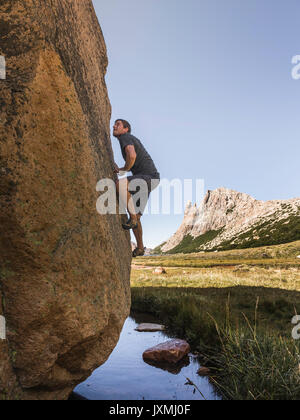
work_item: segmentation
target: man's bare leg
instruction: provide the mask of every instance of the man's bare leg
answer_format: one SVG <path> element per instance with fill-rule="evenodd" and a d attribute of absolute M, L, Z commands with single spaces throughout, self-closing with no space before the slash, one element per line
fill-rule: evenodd
<path fill-rule="evenodd" d="M 144 251 L 143 236 L 143 232 L 142 225 L 140 220 L 141 218 L 141 214 L 135 214 L 135 208 L 133 202 L 132 196 L 128 190 L 128 183 L 127 179 L 117 181 L 116 187 L 118 194 L 123 203 L 127 203 L 127 209 L 131 219 L 133 223 L 137 223 L 137 228 L 133 229 L 133 232 L 137 242 L 137 249 Z"/>
<path fill-rule="evenodd" d="M 123 179 L 119 181 L 116 184 L 117 191 L 123 203 L 126 203 L 127 209 L 131 219 L 133 223 L 137 223 L 138 221 L 138 215 L 136 214 L 134 205 L 132 197 L 128 190 L 128 181 L 127 179 Z"/>
<path fill-rule="evenodd" d="M 133 229 L 133 232 L 137 242 L 137 248 L 140 250 L 144 250 L 143 237 L 143 233 L 141 221 L 140 222 L 141 214 L 137 215 L 137 219 L 138 227 L 135 229 Z"/>

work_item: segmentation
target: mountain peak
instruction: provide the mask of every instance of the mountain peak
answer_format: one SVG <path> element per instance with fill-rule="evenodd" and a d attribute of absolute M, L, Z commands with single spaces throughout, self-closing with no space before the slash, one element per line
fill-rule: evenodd
<path fill-rule="evenodd" d="M 218 248 L 222 249 L 222 244 L 226 244 L 226 247 L 246 247 L 247 243 L 251 246 L 257 246 L 270 243 L 274 232 L 280 230 L 279 240 L 281 242 L 300 239 L 300 199 L 267 201 L 267 202 L 256 200 L 250 195 L 222 187 L 213 191 L 209 190 L 199 208 L 193 206 L 191 202 L 187 202 L 183 223 L 177 231 L 162 248 L 163 252 L 168 252 L 178 246 L 187 236 L 192 240 L 202 237 L 209 237 L 211 240 L 202 244 L 198 250 L 203 249 L 208 250 Z M 292 217 L 294 228 L 288 231 L 287 226 Z M 239 237 L 243 237 L 243 240 L 239 241 Z M 249 232 L 249 238 L 247 238 L 247 232 Z M 281 224 L 286 223 L 285 227 Z"/>

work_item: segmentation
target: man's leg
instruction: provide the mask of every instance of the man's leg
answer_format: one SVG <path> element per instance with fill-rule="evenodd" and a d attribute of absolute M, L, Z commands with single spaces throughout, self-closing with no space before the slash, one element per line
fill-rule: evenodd
<path fill-rule="evenodd" d="M 127 179 L 124 179 L 117 181 L 116 186 L 117 191 L 120 198 L 125 205 L 126 202 L 126 206 L 131 219 L 133 223 L 137 223 L 138 221 L 138 217 L 136 213 L 132 196 L 128 190 L 128 181 Z"/>
<path fill-rule="evenodd" d="M 143 238 L 143 234 L 142 225 L 140 219 L 141 219 L 141 215 L 139 214 L 137 215 L 138 223 L 138 227 L 135 229 L 133 229 L 133 232 L 137 242 L 137 248 L 140 250 L 144 250 Z"/>

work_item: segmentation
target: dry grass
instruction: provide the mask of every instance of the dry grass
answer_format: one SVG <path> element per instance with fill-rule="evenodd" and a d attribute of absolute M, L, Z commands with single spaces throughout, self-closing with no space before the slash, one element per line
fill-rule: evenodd
<path fill-rule="evenodd" d="M 132 287 L 173 287 L 196 288 L 223 288 L 240 286 L 253 287 L 260 287 L 293 291 L 300 291 L 300 268 L 293 268 L 287 269 L 254 267 L 243 264 L 235 267 L 194 269 L 195 268 L 168 268 L 166 275 L 154 275 L 152 267 L 140 269 L 133 268 L 132 272 L 131 281 Z"/>
<path fill-rule="evenodd" d="M 219 266 L 237 265 L 242 263 L 253 266 L 272 267 L 300 267 L 300 260 L 296 257 L 300 255 L 300 241 L 296 241 L 288 244 L 250 249 L 237 250 L 217 252 L 187 254 L 183 254 L 156 256 L 138 258 L 133 262 L 137 265 L 144 265 L 151 266 L 164 265 L 168 267 L 189 267 L 200 268 Z"/>

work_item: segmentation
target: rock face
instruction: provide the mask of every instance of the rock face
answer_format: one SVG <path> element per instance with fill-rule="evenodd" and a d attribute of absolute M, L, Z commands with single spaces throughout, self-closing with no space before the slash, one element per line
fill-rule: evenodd
<path fill-rule="evenodd" d="M 7 65 L 7 80 L 0 80 L 0 227 L 0 314 L 7 319 L 7 340 L 0 340 L 0 398 L 21 399 L 65 399 L 76 385 L 88 377 L 94 369 L 104 363 L 117 343 L 119 335 L 130 308 L 130 287 L 129 283 L 131 256 L 129 235 L 122 230 L 120 216 L 100 216 L 96 211 L 96 183 L 100 178 L 113 178 L 113 160 L 110 137 L 110 122 L 111 110 L 104 79 L 107 66 L 106 48 L 100 27 L 90 0 L 2 0 L 0 7 L 0 55 L 5 56 Z"/>
<path fill-rule="evenodd" d="M 143 358 L 147 361 L 157 362 L 161 362 L 176 363 L 183 359 L 190 351 L 190 347 L 188 343 L 184 340 L 174 339 L 158 345 L 147 350 L 143 354 Z"/>
<path fill-rule="evenodd" d="M 183 222 L 179 229 L 161 248 L 164 253 L 177 248 L 179 253 L 185 249 L 199 251 L 217 250 L 278 244 L 300 239 L 300 198 L 284 201 L 259 201 L 246 194 L 223 188 L 208 192 L 200 208 L 189 202 L 186 208 Z"/>

